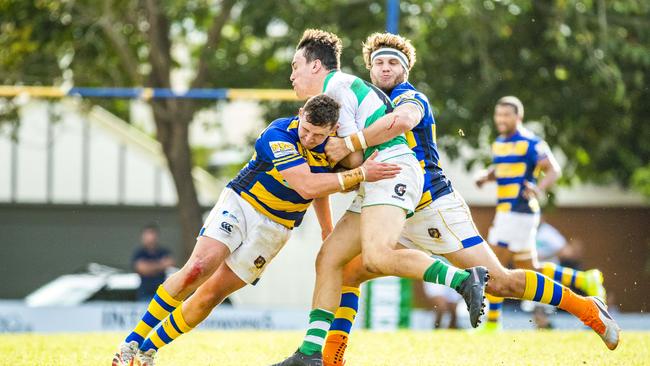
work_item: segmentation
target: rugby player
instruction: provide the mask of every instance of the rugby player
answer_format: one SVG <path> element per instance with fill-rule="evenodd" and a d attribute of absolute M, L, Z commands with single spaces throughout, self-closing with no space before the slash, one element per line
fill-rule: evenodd
<path fill-rule="evenodd" d="M 328 235 L 332 228 L 328 194 L 349 189 L 362 182 L 394 178 L 400 169 L 398 165 L 368 159 L 360 167 L 340 173 L 329 173 L 330 165 L 324 152 L 325 141 L 336 129 L 340 106 L 336 101 L 326 95 L 318 95 L 309 99 L 296 117 L 284 118 L 273 121 L 260 135 L 255 144 L 255 151 L 250 161 L 226 187 L 203 225 L 190 258 L 180 270 L 168 278 L 158 289 L 141 320 L 120 346 L 113 360 L 113 365 L 140 365 L 152 366 L 157 350 L 197 325 L 227 296 L 248 284 L 255 284 L 268 264 L 282 248 L 289 238 L 292 229 L 300 224 L 307 209 L 312 201 L 324 236 Z M 163 324 L 153 331 L 164 319 Z"/>
<path fill-rule="evenodd" d="M 406 133 L 406 138 L 424 170 L 425 181 L 422 199 L 414 216 L 408 219 L 397 247 L 417 248 L 426 252 L 445 256 L 451 263 L 461 268 L 481 265 L 487 267 L 490 274 L 486 292 L 497 296 L 524 299 L 555 305 L 573 314 L 597 332 L 609 349 L 614 349 L 618 343 L 618 327 L 606 310 L 605 306 L 599 299 L 582 297 L 544 275 L 528 270 L 509 270 L 503 267 L 491 249 L 480 236 L 473 222 L 469 208 L 459 193 L 455 191 L 440 167 L 435 135 L 435 123 L 427 97 L 408 83 L 408 75 L 416 60 L 415 48 L 406 38 L 387 33 L 377 33 L 368 37 L 363 46 L 364 61 L 369 70 L 372 83 L 388 94 L 396 105 L 396 117 L 388 126 L 372 125 L 361 131 L 367 144 L 379 144 L 400 131 Z M 358 308 L 360 283 L 379 275 L 367 271 L 363 263 L 366 258 L 358 257 L 345 266 L 340 306 L 330 329 L 323 353 L 324 365 L 342 365 L 349 335 Z M 342 139 L 332 138 L 325 147 L 330 160 L 336 161 L 351 151 Z M 399 113 L 401 106 L 410 105 L 417 107 L 420 113 L 408 114 Z"/>
<path fill-rule="evenodd" d="M 538 263 L 535 247 L 537 230 L 540 222 L 540 205 L 538 200 L 557 180 L 561 175 L 561 169 L 547 143 L 522 126 L 524 107 L 519 98 L 512 96 L 500 98 L 495 107 L 494 120 L 499 135 L 492 145 L 493 164 L 476 181 L 477 186 L 482 187 L 487 181 L 497 181 L 497 204 L 495 217 L 488 234 L 488 240 L 501 263 L 506 266 L 512 262 L 514 268 L 529 269 L 536 270 L 564 285 L 573 287 L 590 296 L 597 296 L 604 300 L 605 296 L 602 273 L 596 269 L 580 271 L 550 262 Z M 497 330 L 501 328 L 500 318 L 503 298 L 488 295 L 489 308 L 485 330 Z M 537 182 L 538 173 L 543 173 L 543 178 Z"/>
<path fill-rule="evenodd" d="M 353 156 L 362 150 L 365 157 L 378 150 L 377 160 L 394 162 L 403 168 L 395 178 L 376 183 L 362 182 L 352 205 L 336 225 L 333 232 L 324 242 L 316 261 L 316 281 L 309 321 L 309 328 L 300 347 L 294 354 L 277 365 L 322 365 L 321 351 L 340 299 L 344 265 L 360 254 L 365 268 L 372 273 L 417 279 L 447 285 L 462 294 L 468 306 L 473 326 L 477 326 L 483 305 L 482 300 L 488 271 L 483 267 L 460 270 L 417 250 L 403 248 L 398 250 L 395 245 L 403 229 L 407 215 L 413 214 L 422 195 L 424 180 L 421 166 L 402 132 L 411 129 L 394 125 L 398 112 L 409 115 L 421 113 L 419 107 L 409 103 L 394 112 L 392 103 L 382 91 L 358 78 L 340 71 L 341 40 L 335 35 L 321 30 L 307 29 L 296 48 L 290 79 L 298 97 L 305 98 L 322 92 L 342 103 L 337 133 L 350 149 L 341 163 L 350 168 L 354 163 Z M 392 130 L 390 136 L 382 141 L 374 142 L 365 140 L 360 130 L 370 127 Z"/>

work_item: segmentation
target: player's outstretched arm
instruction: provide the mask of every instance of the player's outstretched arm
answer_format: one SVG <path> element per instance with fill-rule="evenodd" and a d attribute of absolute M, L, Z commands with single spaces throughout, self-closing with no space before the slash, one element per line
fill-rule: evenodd
<path fill-rule="evenodd" d="M 312 199 L 325 196 L 332 193 L 344 191 L 364 181 L 372 182 L 395 177 L 402 170 L 398 165 L 390 163 L 378 162 L 374 160 L 377 154 L 375 153 L 365 161 L 362 166 L 357 168 L 338 173 L 312 173 L 307 163 L 302 164 L 280 171 L 280 173 L 292 189 L 293 189 L 305 199 Z"/>
<path fill-rule="evenodd" d="M 394 111 L 382 117 L 368 127 L 349 136 L 342 138 L 330 137 L 325 149 L 329 161 L 338 162 L 347 156 L 352 152 L 360 151 L 370 146 L 375 146 L 390 140 L 414 128 L 420 121 L 423 117 L 423 111 L 413 103 L 405 103 L 395 108 Z"/>

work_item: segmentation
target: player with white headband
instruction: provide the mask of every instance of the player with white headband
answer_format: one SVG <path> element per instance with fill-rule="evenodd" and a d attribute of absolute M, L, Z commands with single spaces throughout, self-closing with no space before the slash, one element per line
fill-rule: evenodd
<path fill-rule="evenodd" d="M 468 207 L 459 193 L 454 191 L 450 181 L 446 178 L 440 165 L 436 137 L 436 125 L 427 97 L 408 83 L 408 74 L 416 59 L 415 49 L 407 39 L 390 33 L 376 33 L 368 37 L 363 48 L 364 59 L 373 84 L 389 95 L 395 106 L 393 119 L 388 121 L 378 121 L 358 133 L 368 145 L 378 144 L 395 134 L 405 133 L 407 142 L 419 161 L 425 178 L 422 197 L 414 215 L 406 221 L 404 230 L 396 247 L 417 249 L 446 257 L 452 264 L 460 268 L 485 266 L 491 275 L 486 288 L 487 293 L 496 296 L 529 300 L 556 306 L 573 314 L 596 332 L 610 350 L 617 347 L 619 336 L 619 327 L 607 312 L 606 307 L 598 298 L 579 296 L 563 285 L 540 273 L 530 270 L 508 270 L 501 265 L 493 252 L 477 231 Z M 343 365 L 349 334 L 358 309 L 360 284 L 379 275 L 367 271 L 361 257 L 357 257 L 345 266 L 340 306 L 330 328 L 323 352 L 323 366 Z M 349 144 L 341 139 L 331 138 L 326 146 L 326 152 L 330 160 L 337 160 L 349 153 Z"/>

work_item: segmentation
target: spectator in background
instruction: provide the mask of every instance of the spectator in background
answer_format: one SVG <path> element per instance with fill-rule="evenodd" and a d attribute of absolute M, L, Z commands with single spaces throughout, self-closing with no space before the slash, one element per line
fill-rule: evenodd
<path fill-rule="evenodd" d="M 140 285 L 137 291 L 137 301 L 148 301 L 154 296 L 159 285 L 163 283 L 166 277 L 166 270 L 175 265 L 175 261 L 171 256 L 171 252 L 167 249 L 160 246 L 159 241 L 159 227 L 154 223 L 146 225 L 142 230 L 141 235 L 141 245 L 135 250 L 132 261 L 134 271 L 139 274 L 141 281 Z"/>

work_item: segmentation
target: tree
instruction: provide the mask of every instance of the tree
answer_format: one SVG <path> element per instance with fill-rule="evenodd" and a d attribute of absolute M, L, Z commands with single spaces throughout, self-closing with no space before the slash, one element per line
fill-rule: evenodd
<path fill-rule="evenodd" d="M 527 119 L 541 121 L 547 139 L 552 146 L 559 146 L 567 157 L 564 175 L 572 181 L 617 182 L 627 187 L 633 183 L 632 176 L 640 169 L 649 170 L 650 152 L 650 126 L 648 120 L 650 113 L 650 90 L 647 86 L 650 76 L 650 3 L 634 1 L 580 1 L 574 0 L 552 1 L 479 1 L 463 0 L 452 2 L 412 1 L 401 6 L 411 16 L 403 15 L 402 33 L 414 39 L 419 59 L 411 78 L 429 95 L 438 112 L 441 136 L 456 136 L 442 141 L 444 147 L 453 153 L 458 145 L 457 130 L 465 131 L 465 142 L 474 147 L 495 134 L 491 124 L 492 109 L 496 100 L 503 95 L 517 95 L 524 101 Z M 639 171 L 636 182 L 647 182 Z"/>
<path fill-rule="evenodd" d="M 544 1 L 515 0 L 401 1 L 400 33 L 412 39 L 418 51 L 418 60 L 410 79 L 429 96 L 437 116 L 441 146 L 453 156 L 461 145 L 480 146 L 495 134 L 490 122 L 494 103 L 501 95 L 516 94 L 525 102 L 527 118 L 541 121 L 548 141 L 563 150 L 568 159 L 564 175 L 575 180 L 620 183 L 650 193 L 650 143 L 650 102 L 650 24 L 650 3 L 631 0 L 566 0 Z M 151 0 L 66 0 L 0 1 L 0 81 L 5 84 L 48 85 L 170 87 L 173 74 L 180 69 L 191 70 L 190 87 L 289 88 L 290 61 L 297 42 L 305 28 L 317 27 L 338 33 L 344 44 L 342 60 L 343 69 L 367 78 L 361 55 L 361 43 L 371 32 L 384 31 L 385 1 L 351 1 L 289 0 L 281 3 L 265 1 Z M 192 162 L 187 130 L 194 113 L 212 103 L 170 99 L 152 101 L 158 135 L 176 186 L 184 244 L 189 254 L 201 221 L 200 211 L 191 175 Z M 125 101 L 96 100 L 119 115 L 125 116 Z M 279 106 L 272 102 L 270 118 L 296 111 L 297 104 Z M 189 59 L 178 57 L 179 49 L 188 49 Z"/>
<path fill-rule="evenodd" d="M 171 76 L 176 63 L 172 55 L 172 25 L 185 19 L 193 19 L 204 25 L 207 39 L 198 50 L 195 75 L 190 87 L 199 88 L 207 86 L 208 65 L 214 51 L 220 47 L 222 30 L 230 18 L 235 0 L 224 0 L 213 8 L 206 2 L 189 2 L 186 7 L 176 7 L 171 3 L 149 0 L 139 2 L 114 0 L 101 2 L 101 6 L 91 1 L 75 1 L 5 2 L 3 12 L 9 18 L 3 20 L 3 27 L 12 30 L 5 41 L 15 48 L 8 58 L 2 60 L 3 66 L 10 66 L 11 74 L 3 75 L 4 82 L 33 82 L 58 84 L 68 78 L 77 85 L 100 86 L 145 86 L 171 89 Z M 191 251 L 201 220 L 201 213 L 191 173 L 192 163 L 188 137 L 188 126 L 201 104 L 190 100 L 164 99 L 152 101 L 157 134 L 176 188 L 183 243 L 187 254 Z"/>

